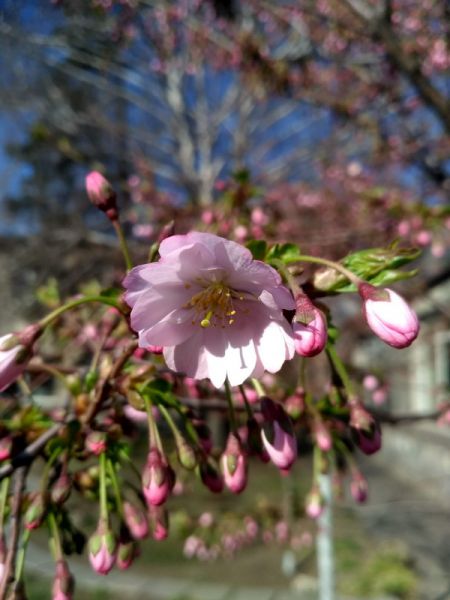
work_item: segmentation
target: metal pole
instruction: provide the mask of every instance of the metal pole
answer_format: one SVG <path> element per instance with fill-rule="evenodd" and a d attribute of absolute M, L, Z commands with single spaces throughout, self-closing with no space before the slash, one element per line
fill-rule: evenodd
<path fill-rule="evenodd" d="M 319 476 L 319 483 L 320 491 L 325 503 L 324 509 L 318 520 L 318 530 L 316 542 L 318 575 L 319 581 L 319 600 L 335 600 L 334 561 L 333 542 L 332 519 L 332 480 L 330 474 L 323 474 Z"/>

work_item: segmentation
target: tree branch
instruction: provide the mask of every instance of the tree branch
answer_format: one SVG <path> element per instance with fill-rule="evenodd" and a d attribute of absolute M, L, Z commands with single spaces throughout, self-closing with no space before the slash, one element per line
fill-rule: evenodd
<path fill-rule="evenodd" d="M 10 584 L 14 582 L 14 574 L 15 562 L 19 537 L 21 518 L 21 502 L 27 474 L 28 470 L 28 466 L 21 466 L 16 472 L 13 499 L 10 520 L 10 528 L 9 543 L 3 576 L 0 581 L 0 600 L 5 600 L 7 591 Z"/>

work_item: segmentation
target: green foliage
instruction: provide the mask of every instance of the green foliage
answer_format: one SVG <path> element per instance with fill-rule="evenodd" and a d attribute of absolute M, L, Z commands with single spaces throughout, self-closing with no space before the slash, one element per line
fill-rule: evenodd
<path fill-rule="evenodd" d="M 246 245 L 251 252 L 255 260 L 263 260 L 269 263 L 276 263 L 277 261 L 281 261 L 285 264 L 295 263 L 301 261 L 301 252 L 299 248 L 296 244 L 292 243 L 275 244 L 269 247 L 265 240 L 250 240 Z"/>
<path fill-rule="evenodd" d="M 274 260 L 280 260 L 286 264 L 297 262 L 301 259 L 301 252 L 299 248 L 296 244 L 292 243 L 284 243 L 282 244 L 274 244 L 269 250 L 267 254 L 266 259 L 269 263 Z"/>
<path fill-rule="evenodd" d="M 58 283 L 54 277 L 50 277 L 45 284 L 37 288 L 36 293 L 36 297 L 38 301 L 46 307 L 50 309 L 54 309 L 60 305 L 60 296 L 59 292 Z"/>
<path fill-rule="evenodd" d="M 417 259 L 420 255 L 421 251 L 415 248 L 399 248 L 396 241 L 387 248 L 373 248 L 355 252 L 350 254 L 341 261 L 345 267 L 364 280 L 376 286 L 385 286 L 391 283 L 413 277 L 417 274 L 417 270 L 405 271 L 398 271 L 399 268 Z M 353 292 L 357 291 L 355 285 L 349 282 L 347 278 L 330 267 L 318 270 L 314 277 L 314 285 L 317 289 L 331 293 Z"/>
<path fill-rule="evenodd" d="M 361 562 L 361 547 L 352 540 L 342 540 L 337 548 L 339 569 L 345 573 L 343 587 L 345 592 L 360 597 L 368 598 L 386 595 L 404 600 L 414 599 L 417 585 L 417 576 L 414 571 L 408 552 L 404 547 L 394 542 L 387 547 L 383 547 L 378 550 L 364 562 Z"/>

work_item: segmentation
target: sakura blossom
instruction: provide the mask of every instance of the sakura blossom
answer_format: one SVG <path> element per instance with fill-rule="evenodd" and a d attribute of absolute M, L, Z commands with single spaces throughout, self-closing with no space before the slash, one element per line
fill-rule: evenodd
<path fill-rule="evenodd" d="M 295 303 L 290 291 L 282 284 L 281 277 L 272 267 L 253 259 L 249 250 L 236 243 L 209 233 L 192 232 L 185 235 L 176 235 L 165 239 L 160 245 L 158 262 L 138 266 L 130 271 L 123 283 L 126 290 L 125 299 L 131 308 L 131 325 L 138 333 L 140 346 L 161 345 L 167 365 L 173 370 L 197 379 L 209 378 L 215 387 L 220 388 L 227 377 L 231 385 L 240 385 L 249 377 L 260 377 L 266 370 L 272 373 L 279 371 L 286 359 L 292 359 L 294 352 L 293 330 L 281 311 L 295 309 Z"/>

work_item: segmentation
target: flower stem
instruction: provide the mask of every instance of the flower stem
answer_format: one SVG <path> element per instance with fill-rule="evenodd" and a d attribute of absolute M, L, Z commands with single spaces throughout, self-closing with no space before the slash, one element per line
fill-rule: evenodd
<path fill-rule="evenodd" d="M 279 259 L 271 259 L 271 263 L 275 265 L 279 271 L 285 278 L 291 290 L 295 296 L 301 293 L 301 289 L 299 285 L 292 274 L 289 270 L 284 262 Z"/>
<path fill-rule="evenodd" d="M 228 406 L 230 421 L 231 429 L 234 433 L 237 432 L 237 422 L 236 415 L 233 402 L 231 388 L 228 379 L 225 379 L 225 389 Z"/>
<path fill-rule="evenodd" d="M 92 295 L 90 296 L 86 296 L 70 301 L 64 305 L 56 309 L 38 322 L 41 327 L 45 327 L 50 324 L 65 312 L 84 304 L 96 302 L 102 303 L 113 307 L 123 314 L 123 312 L 117 301 L 109 297 L 98 295 Z"/>
<path fill-rule="evenodd" d="M 7 501 L 10 481 L 10 477 L 5 477 L 1 483 L 0 492 L 0 536 L 2 534 L 5 515 Z"/>
<path fill-rule="evenodd" d="M 334 345 L 327 343 L 326 348 L 327 355 L 332 366 L 335 371 L 339 377 L 346 391 L 350 400 L 354 396 L 353 387 L 345 366 L 335 349 Z"/>
<path fill-rule="evenodd" d="M 21 581 L 23 575 L 27 545 L 30 537 L 31 531 L 25 528 L 22 535 L 22 539 L 20 547 L 17 553 L 16 565 L 15 574 L 15 582 Z"/>
<path fill-rule="evenodd" d="M 53 546 L 54 556 L 56 561 L 63 559 L 63 555 L 60 535 L 59 530 L 54 512 L 50 511 L 48 515 L 48 522 L 53 542 Z"/>
<path fill-rule="evenodd" d="M 116 503 L 119 516 L 123 517 L 123 505 L 122 498 L 119 486 L 117 475 L 113 462 L 108 458 L 107 465 L 108 469 L 111 479 L 114 492 L 116 499 Z"/>
<path fill-rule="evenodd" d="M 142 396 L 144 403 L 147 415 L 148 424 L 149 432 L 149 446 L 158 448 L 162 453 L 163 451 L 162 443 L 160 438 L 158 429 L 153 415 L 152 408 L 152 404 L 148 397 Z"/>
<path fill-rule="evenodd" d="M 99 483 L 100 487 L 99 491 L 100 497 L 100 516 L 101 520 L 107 521 L 108 517 L 107 496 L 106 471 L 106 453 L 102 452 L 99 459 L 100 465 L 100 474 L 99 472 L 100 479 Z"/>
<path fill-rule="evenodd" d="M 265 391 L 261 383 L 256 378 L 252 378 L 251 380 L 255 390 L 257 393 L 259 398 L 264 397 L 265 395 Z"/>
<path fill-rule="evenodd" d="M 314 263 L 330 267 L 341 273 L 352 283 L 357 286 L 364 281 L 356 275 L 351 271 L 339 263 L 327 259 L 306 255 L 299 255 L 295 260 L 295 262 L 307 262 Z"/>
<path fill-rule="evenodd" d="M 160 411 L 161 412 L 170 428 L 175 439 L 175 441 L 179 440 L 182 437 L 180 432 L 175 423 L 170 413 L 166 407 L 164 405 L 160 404 L 158 407 Z"/>
<path fill-rule="evenodd" d="M 112 223 L 116 232 L 121 250 L 124 258 L 127 271 L 131 270 L 132 266 L 132 262 L 130 256 L 128 245 L 124 234 L 123 229 L 118 219 L 114 219 Z"/>
<path fill-rule="evenodd" d="M 245 406 L 248 418 L 250 419 L 253 418 L 253 413 L 246 394 L 245 389 L 243 385 L 239 385 L 239 387 Z"/>

